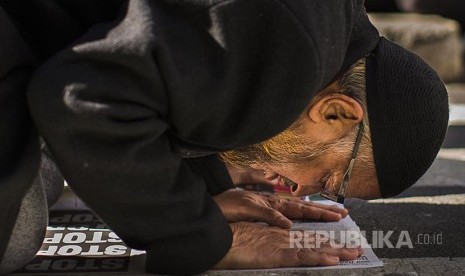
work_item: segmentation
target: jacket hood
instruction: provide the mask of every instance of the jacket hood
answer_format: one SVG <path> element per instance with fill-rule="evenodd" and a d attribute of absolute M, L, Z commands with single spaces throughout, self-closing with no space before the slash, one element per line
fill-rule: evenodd
<path fill-rule="evenodd" d="M 158 60 L 169 93 L 178 95 L 186 101 L 179 101 L 179 97 L 171 97 L 169 117 L 173 124 L 173 131 L 180 140 L 200 149 L 223 150 L 245 146 L 270 138 L 290 126 L 303 111 L 316 93 L 329 84 L 339 72 L 345 70 L 353 63 L 373 50 L 378 42 L 379 34 L 369 21 L 362 1 L 257 0 L 253 1 L 236 0 L 232 1 L 172 1 L 157 5 L 154 10 L 156 14 L 157 34 L 161 41 L 158 53 L 163 53 Z M 196 103 L 188 105 L 194 97 Z"/>

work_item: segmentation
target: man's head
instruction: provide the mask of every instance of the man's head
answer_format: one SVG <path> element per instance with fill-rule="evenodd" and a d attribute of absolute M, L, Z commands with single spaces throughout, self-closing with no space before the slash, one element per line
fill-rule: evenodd
<path fill-rule="evenodd" d="M 271 180 L 279 175 L 285 182 L 293 182 L 293 194 L 300 196 L 319 192 L 323 189 L 337 191 L 349 163 L 360 123 L 364 124 L 364 131 L 346 195 L 350 197 L 371 198 L 380 197 L 380 192 L 377 181 L 372 151 L 368 120 L 366 109 L 365 78 L 365 59 L 361 59 L 349 69 L 346 73 L 317 94 L 307 108 L 294 124 L 279 134 L 263 142 L 242 149 L 226 152 L 222 154 L 223 159 L 239 168 L 246 168 L 250 167 L 266 171 L 266 177 Z"/>
<path fill-rule="evenodd" d="M 224 160 L 240 168 L 250 167 L 263 170 L 269 179 L 280 175 L 289 183 L 294 183 L 293 192 L 296 195 L 312 194 L 327 189 L 337 192 L 350 161 L 360 122 L 364 124 L 364 132 L 358 155 L 355 161 L 346 196 L 364 198 L 388 197 L 398 194 L 416 182 L 431 165 L 444 139 L 448 122 L 448 97 L 443 83 L 435 71 L 418 57 L 399 46 L 381 38 L 376 49 L 367 57 L 358 61 L 348 69 L 346 73 L 314 96 L 308 107 L 292 125 L 284 131 L 266 141 L 222 154 Z"/>

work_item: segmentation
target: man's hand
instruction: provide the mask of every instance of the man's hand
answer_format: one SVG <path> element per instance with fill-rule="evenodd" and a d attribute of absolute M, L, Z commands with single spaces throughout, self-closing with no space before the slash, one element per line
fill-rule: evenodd
<path fill-rule="evenodd" d="M 229 222 L 252 221 L 260 221 L 268 223 L 271 226 L 278 226 L 282 228 L 290 228 L 292 223 L 289 219 L 309 220 L 332 221 L 337 221 L 348 215 L 347 209 L 340 208 L 336 205 L 327 205 L 304 201 L 299 199 L 286 199 L 267 193 L 256 193 L 242 190 L 230 189 L 214 197 L 214 199 Z"/>
<path fill-rule="evenodd" d="M 340 260 L 351 260 L 361 255 L 363 251 L 360 247 L 356 248 L 332 248 L 329 241 L 319 244 L 317 237 L 309 236 L 307 245 L 312 248 L 292 248 L 290 241 L 290 230 L 251 223 L 242 222 L 230 224 L 233 234 L 233 240 L 231 248 L 224 258 L 213 269 L 245 269 L 270 268 L 298 266 L 337 265 Z"/>

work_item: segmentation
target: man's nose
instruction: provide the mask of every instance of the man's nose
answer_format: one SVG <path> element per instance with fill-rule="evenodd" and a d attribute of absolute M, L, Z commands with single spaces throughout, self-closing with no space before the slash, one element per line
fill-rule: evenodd
<path fill-rule="evenodd" d="M 315 194 L 321 192 L 323 189 L 321 187 L 317 187 L 313 185 L 307 185 L 295 184 L 295 183 L 290 187 L 292 195 L 295 196 L 299 197 L 304 196 Z"/>

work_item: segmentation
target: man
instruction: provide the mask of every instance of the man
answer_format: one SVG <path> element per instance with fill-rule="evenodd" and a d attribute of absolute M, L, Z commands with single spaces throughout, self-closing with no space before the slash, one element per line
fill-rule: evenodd
<path fill-rule="evenodd" d="M 35 75 L 29 89 L 29 103 L 36 125 L 49 146 L 63 174 L 76 193 L 130 246 L 147 250 L 147 271 L 174 274 L 193 274 L 212 268 L 251 268 L 335 264 L 341 259 L 353 259 L 362 252 L 358 249 L 333 248 L 327 245 L 315 250 L 289 248 L 289 218 L 316 216 L 328 220 L 339 220 L 347 211 L 298 202 L 290 202 L 234 190 L 224 165 L 212 154 L 236 149 L 236 154 L 224 154 L 224 159 L 237 165 L 244 164 L 264 171 L 269 178 L 280 176 L 293 185 L 296 195 L 328 189 L 325 195 L 340 202 L 346 195 L 363 197 L 390 196 L 396 194 L 415 182 L 429 167 L 443 140 L 448 119 L 447 96 L 443 84 L 433 70 L 415 56 L 379 37 L 365 14 L 362 1 L 291 1 L 267 0 L 245 1 L 164 1 L 130 0 L 123 10 L 122 17 L 113 22 L 94 26 L 73 45 L 50 59 Z M 326 153 L 334 153 L 332 143 L 346 137 L 357 145 L 362 143 L 361 154 L 367 161 L 357 163 L 355 146 L 352 154 L 342 151 L 340 160 L 322 152 L 286 150 L 291 162 L 283 163 L 279 154 L 281 146 L 259 145 L 290 127 L 298 132 L 301 143 L 328 145 Z M 340 78 L 356 61 L 363 62 L 366 57 L 366 112 L 361 101 L 339 92 Z M 356 191 L 365 179 L 360 164 L 370 164 L 365 170 L 375 183 L 366 185 L 368 191 Z M 248 223 L 247 220 L 262 220 L 280 228 Z M 261 146 L 267 154 L 253 152 Z M 344 177 L 344 190 L 337 189 Z M 369 153 L 370 136 L 374 157 Z M 292 155 L 304 157 L 295 162 Z M 347 180 L 352 167 L 353 179 Z"/>
<path fill-rule="evenodd" d="M 0 164 L 2 175 L 0 183 L 0 208 L 5 211 L 0 214 L 0 274 L 8 273 L 25 265 L 32 259 L 39 248 L 44 237 L 47 223 L 47 206 L 52 205 L 62 188 L 63 181 L 50 158 L 47 151 L 43 150 L 40 173 L 36 174 L 39 167 L 39 147 L 38 138 L 30 122 L 25 100 L 25 91 L 30 75 L 38 65 L 79 37 L 90 27 L 101 22 L 114 21 L 124 2 L 112 0 L 106 1 L 81 0 L 75 1 L 16 1 L 2 0 L 0 4 L 0 34 L 5 42 L 0 47 L 0 72 L 2 79 L 0 89 L 3 105 L 1 127 L 3 135 L 1 149 L 4 162 Z M 282 218 L 286 227 L 290 222 L 282 214 L 252 201 L 257 200 L 271 204 L 273 198 L 253 195 L 247 197 L 241 196 L 243 206 L 247 213 L 238 217 L 235 213 L 235 220 L 264 220 L 273 225 L 283 225 Z M 291 202 L 276 202 L 275 206 L 289 216 L 299 218 L 320 218 L 324 220 L 337 220 L 346 215 L 348 211 L 307 204 L 303 210 L 311 211 L 302 216 L 291 209 L 303 204 Z M 210 168 L 205 160 L 191 162 L 194 171 Z M 215 198 L 223 202 L 231 196 Z M 235 197 L 245 194 L 231 193 Z M 212 163 L 217 166 L 218 160 L 214 159 Z M 229 179 L 225 179 L 223 183 L 230 183 Z M 219 172 L 225 172 L 222 165 Z M 348 257 L 355 257 L 354 252 Z"/>

